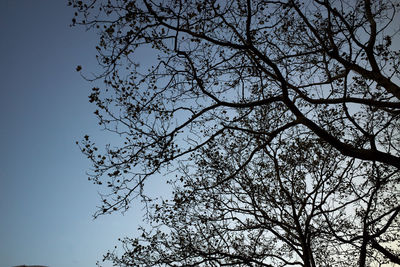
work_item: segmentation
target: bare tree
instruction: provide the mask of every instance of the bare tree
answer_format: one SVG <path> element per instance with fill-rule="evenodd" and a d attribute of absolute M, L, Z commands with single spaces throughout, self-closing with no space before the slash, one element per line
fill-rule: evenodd
<path fill-rule="evenodd" d="M 347 158 L 321 140 L 307 138 L 297 131 L 278 136 L 281 142 L 267 145 L 253 156 L 253 160 L 238 172 L 238 168 L 257 144 L 257 138 L 250 138 L 244 143 L 245 136 L 229 135 L 204 147 L 194 160 L 197 166 L 192 172 L 186 166 L 182 166 L 184 175 L 173 183 L 175 188 L 173 199 L 152 205 L 149 222 L 150 228 L 143 228 L 138 238 L 127 238 L 122 241 L 125 252 L 120 258 L 116 253 L 109 252 L 104 258 L 122 266 L 328 266 L 368 266 L 372 263 L 399 262 L 399 251 L 387 248 L 387 242 L 398 241 L 399 222 L 396 211 L 399 195 L 393 195 L 391 189 L 378 187 L 371 177 L 377 176 L 378 170 L 383 173 L 382 167 Z M 397 186 L 399 177 L 395 172 L 380 177 L 380 182 L 387 187 Z"/>
<path fill-rule="evenodd" d="M 398 240 L 400 141 L 399 125 L 400 107 L 399 65 L 400 52 L 392 42 L 399 39 L 395 21 L 399 3 L 387 1 L 294 1 L 239 0 L 235 1 L 186 1 L 182 0 L 148 1 L 80 1 L 70 0 L 77 11 L 73 23 L 100 30 L 101 36 L 97 49 L 99 62 L 105 69 L 97 78 L 104 79 L 107 89 L 94 88 L 90 98 L 98 107 L 95 113 L 104 128 L 119 135 L 123 143 L 119 146 L 108 146 L 102 154 L 87 135 L 81 143 L 82 151 L 92 160 L 94 168 L 90 178 L 97 184 L 106 184 L 110 192 L 103 195 L 103 204 L 97 215 L 128 208 L 132 199 L 142 195 L 146 179 L 172 166 L 180 166 L 182 184 L 176 187 L 175 203 L 154 207 L 154 222 L 161 221 L 169 230 L 165 232 L 143 233 L 143 239 L 151 246 L 142 246 L 137 239 L 127 239 L 126 244 L 134 245 L 121 259 L 110 253 L 107 257 L 124 265 L 238 265 L 259 266 L 265 265 L 338 266 L 353 257 L 359 266 L 366 266 L 371 261 L 399 261 L 398 251 L 394 251 L 383 244 Z M 134 57 L 144 49 L 151 49 L 157 56 L 154 66 L 143 70 Z"/>

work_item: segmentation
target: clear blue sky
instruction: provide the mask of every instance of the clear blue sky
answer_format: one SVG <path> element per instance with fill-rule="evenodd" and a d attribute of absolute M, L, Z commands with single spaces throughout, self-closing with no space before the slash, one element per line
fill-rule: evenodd
<path fill-rule="evenodd" d="M 133 236 L 141 219 L 140 207 L 131 210 L 125 216 L 119 215 L 103 216 L 96 220 L 91 217 L 99 203 L 97 192 L 98 188 L 87 181 L 85 172 L 90 167 L 90 163 L 80 152 L 75 142 L 88 133 L 104 140 L 111 136 L 100 132 L 93 114 L 94 108 L 88 102 L 88 95 L 93 85 L 83 80 L 75 70 L 76 65 L 82 65 L 85 71 L 96 70 L 95 47 L 97 39 L 95 34 L 86 32 L 82 28 L 69 28 L 73 10 L 66 5 L 65 0 L 0 0 L 0 7 L 0 158 L 0 267 L 28 264 L 38 264 L 56 267 L 81 267 L 94 266 L 106 251 L 116 245 L 118 237 Z"/>

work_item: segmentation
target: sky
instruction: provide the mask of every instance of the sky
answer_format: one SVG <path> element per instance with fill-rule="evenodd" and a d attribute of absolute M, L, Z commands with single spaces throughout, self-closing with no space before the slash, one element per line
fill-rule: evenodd
<path fill-rule="evenodd" d="M 88 102 L 89 91 L 95 84 L 85 81 L 75 69 L 77 65 L 82 65 L 84 74 L 97 69 L 97 63 L 95 57 L 97 41 L 96 34 L 83 29 L 69 26 L 74 12 L 67 4 L 67 0 L 0 0 L 0 179 L 0 267 L 9 267 L 19 265 L 46 265 L 52 267 L 83 267 L 94 266 L 108 250 L 112 250 L 118 243 L 117 239 L 126 236 L 134 236 L 137 228 L 142 222 L 143 213 L 139 204 L 129 210 L 125 215 L 117 214 L 102 216 L 93 221 L 92 216 L 100 202 L 96 186 L 89 182 L 85 173 L 90 167 L 90 163 L 80 152 L 75 142 L 87 134 L 97 140 L 108 142 L 112 136 L 99 130 L 94 113 L 95 107 Z M 160 186 L 154 186 L 156 193 Z M 143 60 L 148 55 L 142 54 Z M 112 264 L 103 264 L 107 267 Z"/>
<path fill-rule="evenodd" d="M 69 27 L 74 12 L 64 0 L 0 0 L 0 7 L 0 193 L 0 267 L 20 265 L 45 265 L 53 267 L 80 267 L 95 266 L 97 260 L 101 260 L 103 254 L 118 244 L 118 237 L 133 236 L 142 219 L 142 211 L 139 204 L 124 215 L 119 214 L 103 216 L 93 221 L 92 216 L 100 202 L 98 194 L 99 189 L 88 181 L 85 172 L 89 170 L 91 164 L 80 152 L 75 142 L 87 134 L 101 140 L 109 141 L 112 136 L 100 131 L 93 112 L 96 108 L 87 101 L 90 90 L 94 85 L 84 80 L 75 69 L 78 64 L 89 73 L 96 70 L 97 63 L 95 59 L 97 36 L 92 32 L 85 32 L 84 28 Z"/>

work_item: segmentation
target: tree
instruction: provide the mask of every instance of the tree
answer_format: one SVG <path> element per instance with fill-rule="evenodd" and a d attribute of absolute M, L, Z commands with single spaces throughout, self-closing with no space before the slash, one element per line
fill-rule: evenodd
<path fill-rule="evenodd" d="M 399 252 L 384 244 L 398 240 L 399 225 L 400 111 L 400 53 L 394 42 L 400 38 L 394 26 L 399 3 L 387 1 L 294 1 L 256 1 L 248 0 L 226 1 L 205 0 L 199 1 L 169 0 L 161 1 L 83 1 L 69 0 L 77 11 L 73 23 L 99 29 L 98 59 L 105 72 L 95 78 L 105 79 L 106 89 L 94 88 L 89 101 L 96 104 L 100 126 L 121 136 L 120 146 L 109 146 L 101 153 L 87 135 L 80 145 L 83 152 L 92 160 L 94 168 L 89 178 L 96 184 L 105 184 L 110 191 L 104 194 L 102 207 L 95 216 L 129 208 L 131 201 L 138 197 L 150 202 L 143 192 L 146 179 L 173 167 L 181 174 L 170 183 L 175 184 L 174 201 L 161 203 L 150 208 L 149 215 L 155 232 L 143 232 L 142 239 L 125 239 L 127 252 L 120 258 L 111 253 L 107 258 L 123 265 L 218 265 L 277 266 L 290 264 L 304 266 L 338 266 L 355 258 L 354 265 L 365 266 L 372 261 L 391 261 L 399 264 Z M 154 66 L 144 70 L 135 59 L 135 54 L 150 48 L 157 56 Z"/>
<path fill-rule="evenodd" d="M 378 189 L 375 183 L 359 178 L 371 175 L 359 169 L 370 169 L 345 158 L 320 140 L 295 141 L 291 142 L 286 140 L 275 147 L 270 146 L 239 173 L 230 179 L 225 179 L 224 171 L 229 173 L 235 170 L 245 152 L 238 154 L 236 149 L 249 152 L 246 144 L 238 143 L 234 140 L 228 143 L 224 142 L 210 144 L 196 160 L 199 167 L 196 173 L 184 176 L 182 186 L 176 186 L 172 203 L 168 201 L 153 206 L 150 220 L 152 228 L 149 232 L 142 228 L 140 237 L 133 239 L 127 238 L 122 241 L 126 252 L 121 258 L 111 252 L 104 257 L 121 266 L 336 266 L 364 266 L 369 262 L 388 262 L 381 255 L 377 255 L 373 249 L 368 249 L 363 256 L 360 252 L 365 243 L 377 244 L 398 239 L 398 222 L 393 222 L 381 216 L 393 213 L 393 205 L 382 204 L 386 201 L 399 201 L 387 198 L 381 200 L 387 190 Z M 390 255 L 392 262 L 400 262 L 396 252 L 384 249 L 386 256 Z M 366 217 L 369 223 L 362 223 Z"/>

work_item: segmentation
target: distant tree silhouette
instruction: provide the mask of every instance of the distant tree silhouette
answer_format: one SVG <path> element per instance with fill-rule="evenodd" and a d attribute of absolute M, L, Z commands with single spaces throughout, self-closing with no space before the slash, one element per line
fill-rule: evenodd
<path fill-rule="evenodd" d="M 106 89 L 94 88 L 89 100 L 97 105 L 96 114 L 102 127 L 120 136 L 121 145 L 107 145 L 102 152 L 87 135 L 80 144 L 83 153 L 94 163 L 90 180 L 109 189 L 104 193 L 102 206 L 95 216 L 128 209 L 132 200 L 140 196 L 148 205 L 149 228 L 143 228 L 140 237 L 121 241 L 126 252 L 121 256 L 110 252 L 104 257 L 121 266 L 218 266 L 227 265 L 250 266 L 368 266 L 375 262 L 400 263 L 399 248 L 400 176 L 400 68 L 399 35 L 396 22 L 399 3 L 395 1 L 323 1 L 277 1 L 249 0 L 219 1 L 213 0 L 191 1 L 179 0 L 141 1 L 103 0 L 83 1 L 69 0 L 77 12 L 72 22 L 99 30 L 98 60 L 105 72 L 94 78 L 104 80 Z M 173 197 L 170 201 L 151 201 L 143 191 L 146 179 L 165 171 L 180 173 L 170 181 L 174 188 Z M 144 68 L 136 61 L 136 54 L 151 50 L 156 59 L 153 66 Z"/>

